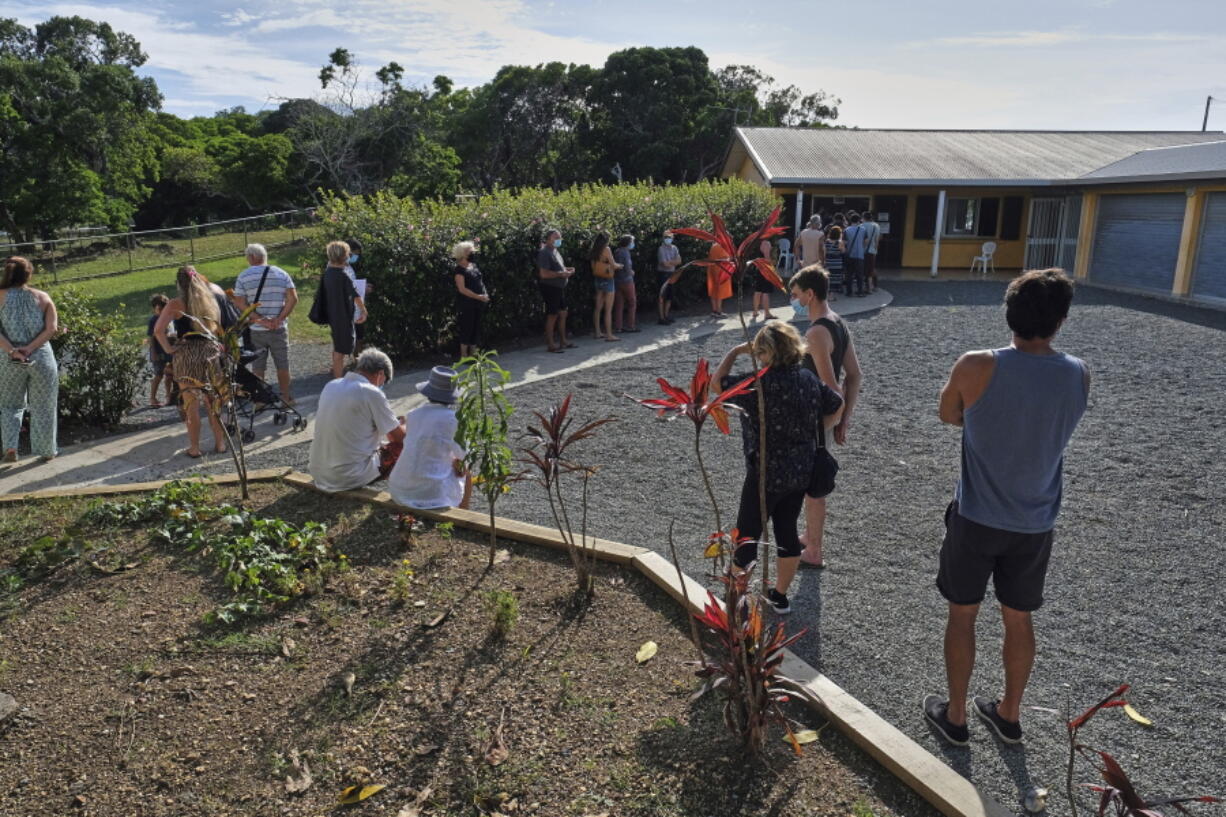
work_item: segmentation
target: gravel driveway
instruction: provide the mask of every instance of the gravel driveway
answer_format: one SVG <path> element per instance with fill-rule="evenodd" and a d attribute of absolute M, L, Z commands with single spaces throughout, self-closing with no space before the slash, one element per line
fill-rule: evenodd
<path fill-rule="evenodd" d="M 882 313 L 850 321 L 867 380 L 847 446 L 837 451 L 842 467 L 827 526 L 826 572 L 803 572 L 794 590 L 790 627 L 810 628 L 796 650 L 839 684 L 1008 805 L 1029 781 L 1052 788 L 1052 814 L 1069 813 L 1061 790 L 1066 749 L 1061 715 L 1069 701 L 1078 711 L 1124 681 L 1134 685 L 1130 699 L 1155 725 L 1147 731 L 1112 709 L 1083 733 L 1083 740 L 1115 754 L 1143 794 L 1226 793 L 1226 709 L 1226 598 L 1219 584 L 1226 575 L 1226 467 L 1223 463 L 1226 383 L 1226 314 L 1082 288 L 1057 346 L 1087 360 L 1094 374 L 1090 407 L 1067 453 L 1065 502 L 1049 573 L 1046 605 L 1036 616 L 1039 656 L 1025 703 L 1026 748 L 1002 748 L 975 722 L 969 749 L 948 750 L 925 728 L 918 705 L 923 694 L 944 689 L 941 645 L 945 606 L 933 584 L 945 510 L 959 470 L 959 432 L 936 419 L 936 397 L 952 363 L 963 350 L 1003 345 L 1009 340 L 1000 305 L 1003 286 L 992 282 L 888 283 L 896 301 Z M 655 396 L 655 376 L 686 383 L 700 354 L 715 362 L 739 335 L 727 332 L 509 392 L 521 428 L 537 410 L 573 391 L 577 413 L 584 419 L 614 413 L 620 420 L 583 445 L 580 458 L 602 468 L 592 485 L 590 525 L 599 536 L 663 550 L 670 520 L 692 576 L 704 573 L 699 544 L 712 527 L 692 454 L 689 426 L 662 422 L 621 395 Z M 702 444 L 726 516 L 733 515 L 743 470 L 738 431 L 726 439 L 708 427 Z M 1000 693 L 1000 613 L 985 605 L 980 624 L 980 658 L 971 689 L 980 695 Z M 499 504 L 499 514 L 549 525 L 550 519 L 539 489 L 523 484 Z M 251 468 L 287 464 L 305 469 L 305 444 L 252 459 Z M 1079 780 L 1093 782 L 1091 769 L 1080 767 Z"/>

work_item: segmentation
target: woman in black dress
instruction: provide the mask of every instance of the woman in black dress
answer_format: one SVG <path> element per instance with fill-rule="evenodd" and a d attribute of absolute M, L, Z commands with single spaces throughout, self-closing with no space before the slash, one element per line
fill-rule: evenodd
<path fill-rule="evenodd" d="M 346 270 L 351 254 L 351 248 L 346 242 L 332 241 L 326 247 L 328 263 L 321 281 L 333 346 L 331 374 L 334 379 L 342 377 L 346 358 L 353 354 L 356 342 L 354 326 L 365 322 L 367 315 L 365 304 L 357 294 L 353 281 Z"/>
<path fill-rule="evenodd" d="M 480 343 L 481 331 L 481 317 L 490 298 L 484 284 L 482 275 L 475 262 L 477 251 L 475 242 L 463 241 L 453 246 L 452 255 L 455 262 L 454 279 L 456 288 L 457 328 L 459 343 L 459 354 L 461 358 L 475 354 Z"/>

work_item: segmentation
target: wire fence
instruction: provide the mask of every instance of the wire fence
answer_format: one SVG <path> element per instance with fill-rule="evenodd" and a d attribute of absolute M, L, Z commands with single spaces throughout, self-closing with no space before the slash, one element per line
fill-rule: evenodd
<path fill-rule="evenodd" d="M 121 275 L 139 271 L 175 267 L 229 257 L 242 256 L 248 243 L 260 243 L 270 248 L 283 246 L 313 237 L 319 228 L 314 208 L 269 213 L 259 216 L 162 229 L 98 235 L 82 234 L 31 243 L 15 244 L 0 244 L 0 256 L 23 255 L 32 261 L 41 274 L 50 275 L 55 283 Z"/>

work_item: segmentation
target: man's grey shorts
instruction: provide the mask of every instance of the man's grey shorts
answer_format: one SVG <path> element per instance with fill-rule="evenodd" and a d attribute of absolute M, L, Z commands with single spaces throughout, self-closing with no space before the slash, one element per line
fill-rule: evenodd
<path fill-rule="evenodd" d="M 251 366 L 253 370 L 261 370 L 266 366 L 267 357 L 271 355 L 276 371 L 285 371 L 289 370 L 288 347 L 288 331 L 285 326 L 279 329 L 258 331 L 254 329 L 250 332 L 252 348 L 260 354 L 252 361 Z"/>

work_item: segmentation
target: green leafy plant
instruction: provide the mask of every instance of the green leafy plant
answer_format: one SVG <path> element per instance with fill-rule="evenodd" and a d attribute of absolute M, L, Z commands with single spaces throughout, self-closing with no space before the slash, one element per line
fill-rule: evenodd
<path fill-rule="evenodd" d="M 499 638 L 505 638 L 517 623 L 519 612 L 518 600 L 513 592 L 502 590 L 491 590 L 486 595 L 485 600 L 487 612 L 492 616 L 494 633 Z"/>
<path fill-rule="evenodd" d="M 82 518 L 82 522 L 100 526 L 130 526 L 154 522 L 158 523 L 154 531 L 154 540 L 196 551 L 208 544 L 208 530 L 204 524 L 237 512 L 236 508 L 228 504 L 214 505 L 208 504 L 208 483 L 201 481 L 187 481 L 175 480 L 164 485 L 146 497 L 130 501 L 96 503 L 88 509 Z"/>
<path fill-rule="evenodd" d="M 474 485 L 486 499 L 490 527 L 488 567 L 493 567 L 497 548 L 497 540 L 495 507 L 499 498 L 508 491 L 516 476 L 513 470 L 514 454 L 507 444 L 510 418 L 514 410 L 503 391 L 511 375 L 496 362 L 497 352 L 481 351 L 477 355 L 460 360 L 457 381 L 461 394 L 456 410 L 457 424 L 457 443 L 466 450 L 464 465 L 473 476 Z"/>
<path fill-rule="evenodd" d="M 459 204 L 401 198 L 386 191 L 366 196 L 327 196 L 319 210 L 321 229 L 317 239 L 320 258 L 325 242 L 354 236 L 364 243 L 367 273 L 377 288 L 378 305 L 367 327 L 367 339 L 396 356 L 418 355 L 455 342 L 454 288 L 435 286 L 434 275 L 447 264 L 452 244 L 480 236 L 483 268 L 501 271 L 482 319 L 483 337 L 492 342 L 539 331 L 539 294 L 535 280 L 534 255 L 545 228 L 556 227 L 563 233 L 562 253 L 566 259 L 581 259 L 589 242 L 600 230 L 653 237 L 679 224 L 697 224 L 709 210 L 721 213 L 729 229 L 741 235 L 755 228 L 778 203 L 772 191 L 739 179 L 683 185 L 654 185 L 644 182 L 613 185 L 581 185 L 558 191 L 538 188 L 498 189 Z M 573 303 L 593 302 L 596 287 L 590 275 L 576 275 L 567 286 Z M 705 275 L 683 275 L 675 288 L 680 298 L 705 299 Z M 654 269 L 657 245 L 643 237 L 632 254 L 636 269 Z M 683 236 L 676 242 L 684 258 L 707 257 L 706 244 Z M 639 296 L 644 304 L 655 302 L 655 292 L 641 286 Z M 574 310 L 575 330 L 581 330 L 587 317 Z M 401 331 L 404 326 L 415 326 L 414 332 Z"/>
<path fill-rule="evenodd" d="M 412 582 L 416 574 L 409 559 L 403 559 L 393 572 L 391 594 L 394 599 L 402 604 L 408 601 L 412 594 Z"/>
<path fill-rule="evenodd" d="M 60 417 L 68 424 L 111 426 L 118 423 L 130 408 L 143 383 L 146 358 L 141 348 L 138 336 L 125 328 L 122 309 L 105 314 L 97 308 L 94 301 L 79 288 L 67 286 L 56 290 L 55 297 L 60 332 L 50 342 L 61 370 L 57 403 Z"/>
<path fill-rule="evenodd" d="M 454 533 L 455 527 L 454 522 L 441 522 L 436 525 L 436 530 L 443 539 L 450 540 L 454 537 Z"/>
<path fill-rule="evenodd" d="M 573 461 L 569 450 L 580 441 L 590 438 L 599 427 L 613 421 L 611 416 L 588 422 L 572 432 L 571 427 L 575 421 L 570 415 L 572 395 L 568 394 L 561 403 L 553 405 L 546 414 L 533 411 L 540 428 L 529 427 L 526 434 L 532 443 L 530 447 L 521 449 L 524 455 L 522 461 L 536 468 L 535 481 L 545 490 L 553 518 L 576 571 L 579 592 L 590 598 L 594 593 L 593 569 L 595 564 L 595 553 L 588 547 L 586 531 L 588 502 L 588 485 L 596 469 Z M 562 486 L 564 474 L 579 473 L 582 480 L 582 514 L 579 540 L 577 541 Z"/>

